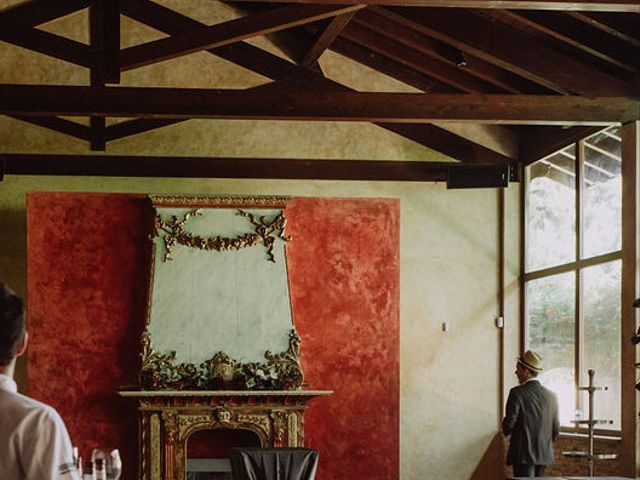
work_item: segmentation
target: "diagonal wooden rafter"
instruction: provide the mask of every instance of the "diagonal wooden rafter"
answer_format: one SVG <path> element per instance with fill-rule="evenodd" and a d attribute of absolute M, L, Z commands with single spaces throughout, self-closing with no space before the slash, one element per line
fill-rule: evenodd
<path fill-rule="evenodd" d="M 500 93 L 505 91 L 487 82 L 483 81 L 452 65 L 425 55 L 418 51 L 409 52 L 406 45 L 401 43 L 396 39 L 381 35 L 377 32 L 363 27 L 359 24 L 350 24 L 343 33 L 342 37 L 369 50 L 380 54 L 423 74 L 428 75 L 465 93 Z"/>
<path fill-rule="evenodd" d="M 428 145 L 431 149 L 445 154 L 452 158 L 457 159 L 466 164 L 508 164 L 515 165 L 516 160 L 507 156 L 491 150 L 484 146 L 469 140 L 461 141 L 461 137 L 451 132 L 432 124 L 415 124 L 386 123 L 378 125 L 382 125 L 387 129 L 403 136 L 411 137 L 414 141 Z"/>
<path fill-rule="evenodd" d="M 345 14 L 339 15 L 333 18 L 325 28 L 323 28 L 300 62 L 301 65 L 308 67 L 315 63 L 319 59 L 323 52 L 329 48 L 334 41 L 352 19 L 357 12 L 350 12 Z"/>
<path fill-rule="evenodd" d="M 13 6 L 5 10 L 0 10 L 0 31 L 20 29 L 31 26 L 35 26 L 86 8 L 91 4 L 91 0 L 30 0 Z"/>
<path fill-rule="evenodd" d="M 554 153 L 579 140 L 599 131 L 603 127 L 591 126 L 577 126 L 565 129 L 554 127 L 536 127 L 533 132 L 522 138 L 519 150 L 520 154 L 520 162 L 525 166 L 538 160 Z"/>
<path fill-rule="evenodd" d="M 127 70 L 185 55 L 195 52 L 237 42 L 245 39 L 277 31 L 362 9 L 364 5 L 347 6 L 315 5 L 305 5 L 301 6 L 289 6 L 263 12 L 215 25 L 195 28 L 170 37 L 149 42 L 122 50 L 121 55 L 122 70 Z"/>
<path fill-rule="evenodd" d="M 608 13 L 568 12 L 566 14 L 588 25 L 636 46 L 640 46 L 640 32 L 638 28 L 638 18 L 633 16 L 624 16 Z"/>
<path fill-rule="evenodd" d="M 90 67 L 93 62 L 93 54 L 90 47 L 82 43 L 54 34 L 33 28 L 26 27 L 20 30 L 14 29 L 0 30 L 0 40 L 65 61 L 84 67 Z"/>
<path fill-rule="evenodd" d="M 637 61 L 640 57 L 640 48 L 631 46 L 626 42 L 601 30 L 593 28 L 569 15 L 561 13 L 551 12 L 519 11 L 521 12 L 503 11 L 499 12 L 493 11 L 489 14 L 492 18 L 503 19 L 509 22 L 521 24 L 530 29 L 542 39 L 551 38 L 559 42 L 598 59 L 604 62 L 603 68 L 614 66 L 629 72 L 638 72 L 640 68 Z"/>
<path fill-rule="evenodd" d="M 535 49 L 531 48 L 530 37 L 517 29 L 498 22 L 486 22 L 482 15 L 466 11 L 455 11 L 451 9 L 440 9 L 429 11 L 401 8 L 396 12 L 421 24 L 421 32 L 425 34 L 476 56 L 486 61 L 537 83 L 564 94 L 576 94 L 589 96 L 624 95 L 635 95 L 634 85 L 592 68 L 563 53 L 541 44 L 537 44 Z M 378 7 L 369 7 L 380 13 L 385 14 L 385 9 Z"/>
<path fill-rule="evenodd" d="M 66 119 L 55 117 L 23 116 L 16 115 L 11 117 L 21 121 L 39 126 L 74 137 L 81 140 L 90 141 L 91 137 L 91 129 L 86 126 Z"/>
<path fill-rule="evenodd" d="M 388 93 L 356 92 L 337 90 L 317 91 L 287 88 L 263 90 L 259 89 L 241 90 L 113 87 L 5 85 L 0 85 L 0 113 L 10 115 L 50 115 L 77 116 L 96 115 L 114 117 L 260 119 L 281 120 L 381 122 L 402 123 L 429 123 L 435 121 L 469 121 L 490 124 L 522 124 L 541 125 L 567 124 L 604 125 L 640 120 L 640 99 L 625 97 L 575 97 L 540 95 L 507 95 Z"/>
<path fill-rule="evenodd" d="M 373 5 L 456 8 L 485 9 L 507 9 L 558 10 L 608 12 L 629 12 L 640 13 L 640 5 L 634 0 L 583 0 L 579 1 L 569 0 L 367 0 L 366 4 Z M 250 2 L 265 3 L 282 3 L 349 4 L 357 3 L 359 0 L 227 0 L 234 3 Z"/>
<path fill-rule="evenodd" d="M 335 52 L 372 69 L 376 70 L 407 85 L 411 86 L 424 92 L 439 93 L 452 93 L 460 91 L 429 76 L 419 73 L 412 69 L 379 54 L 347 40 L 339 36 L 330 48 Z"/>
<path fill-rule="evenodd" d="M 405 45 L 432 57 L 438 59 L 501 88 L 502 90 L 513 93 L 553 93 L 551 90 L 496 66 L 468 53 L 432 38 L 421 33 L 421 24 L 411 19 L 394 13 L 389 10 L 377 9 L 367 9 L 358 15 L 357 22 L 365 24 L 371 29 L 393 38 Z"/>
<path fill-rule="evenodd" d="M 318 84 L 318 88 L 329 88 L 346 89 L 346 87 L 318 75 L 305 69 L 301 69 L 277 56 L 244 42 L 238 43 L 208 50 L 213 54 L 269 78 L 282 81 L 288 79 L 308 84 Z M 424 136 L 425 125 L 414 126 L 409 124 L 393 125 L 393 132 L 463 162 L 468 161 L 494 163 L 512 161 L 508 157 L 460 136 L 454 136 L 449 132 L 436 126 L 428 127 L 429 137 Z M 123 0 L 123 13 L 138 21 L 172 35 L 200 24 L 194 20 L 147 0 L 141 1 Z M 339 51 L 362 62 L 375 62 L 374 66 L 392 75 L 402 73 L 402 80 L 406 80 L 412 72 L 394 67 L 388 67 L 388 62 L 379 60 L 376 56 L 363 53 L 339 38 L 334 46 L 339 46 Z M 128 127 L 125 123 L 131 123 L 131 127 L 137 131 L 146 131 L 144 122 L 163 122 L 159 120 L 138 119 L 107 128 L 107 136 L 113 128 L 115 134 L 126 134 Z M 412 76 L 410 81 L 417 87 L 431 89 L 431 84 L 421 78 L 416 79 Z M 147 126 L 154 128 L 159 125 L 155 123 Z M 378 124 L 385 129 L 390 125 Z"/>
<path fill-rule="evenodd" d="M 333 51 L 409 85 L 423 91 L 430 91 L 442 93 L 459 92 L 460 90 L 437 79 L 423 68 L 419 72 L 409 67 L 346 39 L 342 33 L 333 40 L 329 48 Z M 317 22 L 302 27 L 280 31 L 270 35 L 271 40 L 284 52 L 297 63 L 301 64 L 309 48 L 304 46 L 314 44 L 327 26 L 328 22 Z M 233 6 L 246 14 L 255 13 L 255 5 L 251 4 L 251 8 L 237 8 L 237 4 Z M 364 8 L 350 21 L 350 25 L 368 11 Z M 316 70 L 321 73 L 318 66 L 315 64 L 307 68 Z"/>

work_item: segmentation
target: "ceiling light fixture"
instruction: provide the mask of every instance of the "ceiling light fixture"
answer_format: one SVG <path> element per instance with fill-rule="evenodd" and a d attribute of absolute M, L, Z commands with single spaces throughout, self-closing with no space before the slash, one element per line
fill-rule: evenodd
<path fill-rule="evenodd" d="M 456 67 L 460 68 L 464 67 L 468 64 L 467 63 L 464 52 L 460 51 L 459 50 L 455 56 L 454 61 Z"/>

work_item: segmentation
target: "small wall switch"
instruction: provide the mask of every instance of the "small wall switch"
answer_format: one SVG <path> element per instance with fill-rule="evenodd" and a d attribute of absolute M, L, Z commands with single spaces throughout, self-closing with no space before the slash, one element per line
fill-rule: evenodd
<path fill-rule="evenodd" d="M 495 326 L 498 328 L 504 328 L 504 318 L 500 316 L 499 316 L 495 318 Z"/>
<path fill-rule="evenodd" d="M 441 326 L 442 332 L 448 332 L 449 327 L 447 322 L 442 322 Z"/>

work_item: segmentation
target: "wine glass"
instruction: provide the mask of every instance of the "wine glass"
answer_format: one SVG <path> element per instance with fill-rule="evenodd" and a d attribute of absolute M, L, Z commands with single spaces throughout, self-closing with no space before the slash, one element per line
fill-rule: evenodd
<path fill-rule="evenodd" d="M 122 469 L 122 464 L 119 452 L 119 450 L 115 448 L 95 448 L 92 453 L 92 461 L 95 465 L 97 459 L 103 459 L 104 461 L 107 478 L 109 480 L 118 480 L 120 477 Z"/>

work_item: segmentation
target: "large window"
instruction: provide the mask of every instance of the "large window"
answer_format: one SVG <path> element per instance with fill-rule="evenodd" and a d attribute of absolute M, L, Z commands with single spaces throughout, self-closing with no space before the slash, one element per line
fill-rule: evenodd
<path fill-rule="evenodd" d="M 594 418 L 613 421 L 606 429 L 619 430 L 621 417 L 620 387 L 621 337 L 621 143 L 618 127 L 611 127 L 528 166 L 525 173 L 525 267 L 524 282 L 526 347 L 538 351 L 544 358 L 545 370 L 539 379 L 559 395 L 561 423 L 566 427 L 575 427 L 569 420 L 588 415 L 588 398 L 586 392 L 578 391 L 576 387 L 588 384 L 588 369 L 595 369 L 595 384 L 609 388 L 595 394 Z"/>

